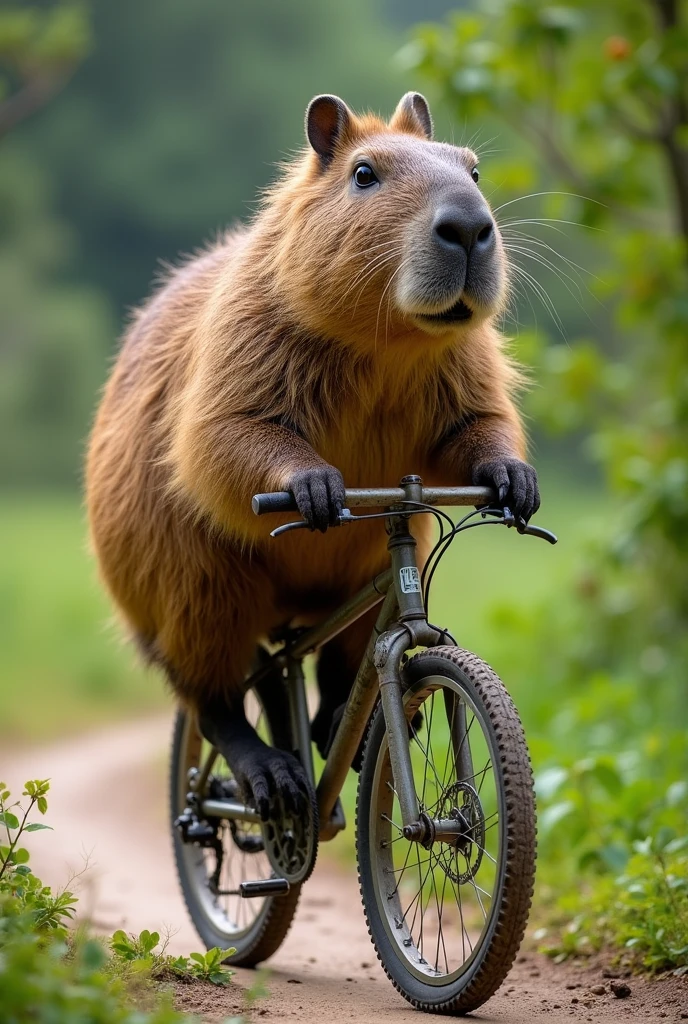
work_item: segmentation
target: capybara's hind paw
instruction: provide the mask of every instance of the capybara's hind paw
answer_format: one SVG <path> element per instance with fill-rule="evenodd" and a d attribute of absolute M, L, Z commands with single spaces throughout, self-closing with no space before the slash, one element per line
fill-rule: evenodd
<path fill-rule="evenodd" d="M 309 789 L 308 779 L 302 766 L 296 757 L 286 752 L 274 749 L 257 751 L 245 754 L 233 765 L 235 776 L 244 794 L 246 800 L 254 805 L 262 820 L 267 822 L 273 815 L 273 807 L 276 797 L 281 799 L 285 811 L 302 815 L 307 805 Z"/>

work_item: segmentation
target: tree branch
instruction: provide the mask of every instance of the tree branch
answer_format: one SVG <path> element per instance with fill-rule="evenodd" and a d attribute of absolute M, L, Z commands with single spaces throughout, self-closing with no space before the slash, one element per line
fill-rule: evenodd
<path fill-rule="evenodd" d="M 44 75 L 29 81 L 21 88 L 5 100 L 0 103 L 0 140 L 19 124 L 44 106 L 64 85 L 68 79 L 69 75 L 56 75 L 50 76 Z"/>
<path fill-rule="evenodd" d="M 539 147 L 545 159 L 553 169 L 561 175 L 577 189 L 583 197 L 599 203 L 633 226 L 646 230 L 651 226 L 641 212 L 623 204 L 615 202 L 613 198 L 606 194 L 602 195 L 588 195 L 590 188 L 590 182 L 567 157 L 548 132 L 532 121 L 525 119 L 524 123 L 527 131 L 531 134 L 535 145 Z"/>
<path fill-rule="evenodd" d="M 678 91 L 669 101 L 667 107 L 668 115 L 666 129 L 660 141 L 665 153 L 673 183 L 676 197 L 678 218 L 678 230 L 688 242 L 688 150 L 685 145 L 677 140 L 678 129 L 688 127 L 688 105 L 682 93 Z M 677 0 L 650 0 L 658 13 L 663 34 L 678 26 L 679 14 Z"/>

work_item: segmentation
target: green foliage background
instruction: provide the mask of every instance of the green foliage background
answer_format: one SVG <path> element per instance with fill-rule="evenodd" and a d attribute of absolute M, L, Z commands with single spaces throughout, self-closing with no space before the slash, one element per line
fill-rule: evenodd
<path fill-rule="evenodd" d="M 665 884 L 636 884 L 632 869 L 619 877 L 623 898 L 615 902 L 604 885 L 613 924 L 605 933 L 643 954 L 647 966 L 688 965 L 688 927 L 685 905 L 669 928 L 662 917 L 682 888 L 680 873 L 667 882 L 662 853 L 685 846 L 688 617 L 688 349 L 688 4 L 679 0 L 616 0 L 601 6 L 585 0 L 557 6 L 538 0 L 482 0 L 472 12 L 454 15 L 442 26 L 421 27 L 401 55 L 406 66 L 422 73 L 456 115 L 496 125 L 507 141 L 506 152 L 490 162 L 490 174 L 501 182 L 497 212 L 513 262 L 516 286 L 530 286 L 529 272 L 555 270 L 578 292 L 582 271 L 594 270 L 588 290 L 604 303 L 603 334 L 577 324 L 569 334 L 555 304 L 551 318 L 564 337 L 549 339 L 541 328 L 530 342 L 539 387 L 530 400 L 533 414 L 550 430 L 578 433 L 602 473 L 609 500 L 606 526 L 593 536 L 563 601 L 550 601 L 536 618 L 511 607 L 502 621 L 518 646 L 528 634 L 540 657 L 535 677 L 548 683 L 539 724 L 549 720 L 550 740 L 536 740 L 544 851 L 558 860 L 552 891 L 577 887 L 571 902 L 581 906 L 580 876 L 614 874 L 628 867 L 632 855 L 657 858 Z M 575 263 L 559 254 L 551 232 L 574 228 L 581 239 Z M 625 899 L 636 905 L 644 927 L 631 935 L 622 925 Z M 530 211 L 535 198 L 542 206 L 536 217 Z M 521 200 L 525 185 L 534 198 Z"/>
<path fill-rule="evenodd" d="M 523 713 L 538 777 L 541 849 L 539 911 L 549 922 L 559 914 L 571 931 L 550 941 L 557 952 L 604 940 L 630 944 L 651 968 L 688 964 L 688 924 L 682 895 L 672 889 L 686 829 L 688 605 L 688 305 L 686 240 L 688 233 L 688 4 L 683 0 L 576 0 L 560 5 L 537 0 L 480 0 L 463 6 L 437 0 L 424 8 L 436 22 L 411 29 L 418 5 L 380 0 L 340 4 L 162 0 L 18 3 L 0 0 L 0 520 L 4 549 L 0 570 L 0 736 L 36 738 L 86 726 L 101 717 L 142 710 L 163 700 L 160 682 L 143 676 L 106 626 L 107 610 L 88 562 L 77 493 L 84 438 L 126 309 L 144 297 L 158 262 L 192 250 L 227 222 L 246 216 L 277 163 L 302 143 L 302 111 L 315 92 L 339 92 L 354 106 L 389 111 L 407 88 L 420 87 L 431 98 L 439 137 L 473 145 L 481 155 L 481 183 L 496 209 L 514 266 L 514 299 L 505 326 L 536 383 L 526 402 L 545 497 L 540 521 L 561 533 L 561 545 L 552 552 L 513 535 L 461 538 L 435 584 L 436 613 L 503 675 Z"/>

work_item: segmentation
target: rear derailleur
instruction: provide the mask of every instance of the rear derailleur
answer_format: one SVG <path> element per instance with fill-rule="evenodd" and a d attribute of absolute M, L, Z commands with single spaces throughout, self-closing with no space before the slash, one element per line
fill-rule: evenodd
<path fill-rule="evenodd" d="M 193 791 L 186 793 L 186 806 L 183 812 L 174 820 L 174 825 L 183 843 L 214 850 L 215 856 L 215 867 L 212 874 L 208 880 L 208 886 L 213 895 L 219 895 L 219 884 L 224 854 L 222 841 L 219 835 L 219 819 L 211 821 L 201 816 L 199 795 Z M 211 786 L 215 780 L 211 780 Z"/>

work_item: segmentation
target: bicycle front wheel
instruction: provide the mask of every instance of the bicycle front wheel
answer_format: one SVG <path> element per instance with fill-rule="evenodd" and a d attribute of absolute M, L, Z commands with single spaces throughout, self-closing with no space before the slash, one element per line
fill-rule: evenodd
<path fill-rule="evenodd" d="M 381 962 L 392 983 L 415 1007 L 427 1011 L 461 1015 L 478 1009 L 503 982 L 516 956 L 525 931 L 532 896 L 535 865 L 535 808 L 531 767 L 522 727 L 512 700 L 496 674 L 474 654 L 452 647 L 437 647 L 412 657 L 403 670 L 404 705 L 409 728 L 411 757 L 421 816 L 442 826 L 431 827 L 423 845 L 404 838 L 399 804 L 394 788 L 386 730 L 381 705 L 375 713 L 368 733 L 358 787 L 357 842 L 360 887 L 369 930 Z"/>

